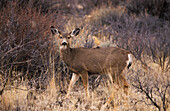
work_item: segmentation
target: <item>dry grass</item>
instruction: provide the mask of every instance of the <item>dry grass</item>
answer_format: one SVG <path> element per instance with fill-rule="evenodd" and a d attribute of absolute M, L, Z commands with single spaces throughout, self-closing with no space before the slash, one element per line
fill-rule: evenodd
<path fill-rule="evenodd" d="M 78 81 L 71 92 L 69 99 L 64 99 L 64 97 L 66 93 L 60 90 L 61 89 L 59 85 L 58 85 L 56 81 L 55 76 L 53 76 L 50 80 L 46 90 L 41 90 L 31 89 L 27 87 L 22 85 L 16 86 L 14 85 L 6 86 L 6 89 L 0 98 L 1 104 L 0 108 L 2 109 L 0 110 L 38 110 L 38 111 L 42 110 L 55 111 L 53 110 L 64 111 L 64 110 L 71 111 L 80 111 L 78 110 L 84 111 L 88 110 L 89 111 L 93 110 L 94 111 L 102 110 L 105 111 L 105 110 L 112 111 L 110 110 L 119 111 L 129 110 L 131 111 L 135 110 L 144 111 L 157 111 L 157 108 L 153 105 L 147 105 L 143 102 L 139 101 L 144 99 L 144 95 L 141 93 L 136 91 L 134 87 L 130 86 L 129 93 L 127 96 L 124 94 L 122 89 L 116 90 L 115 85 L 114 87 L 110 84 L 109 77 L 105 76 L 103 76 L 100 82 L 98 87 L 93 90 L 90 88 L 90 95 L 91 97 L 89 101 L 86 100 L 85 91 L 83 86 L 82 81 Z M 127 76 L 132 76 L 134 72 L 130 71 L 133 69 L 137 71 L 140 68 L 142 68 L 140 62 L 134 61 L 134 63 L 131 69 L 130 70 L 126 70 L 123 72 L 127 74 Z M 105 104 L 109 96 L 111 96 L 113 100 L 109 105 L 105 106 Z M 152 73 L 156 72 L 156 74 L 159 74 L 158 69 L 151 65 L 150 67 L 155 70 L 152 70 Z M 68 82 L 64 88 L 65 92 L 68 86 Z M 147 98 L 145 102 L 151 103 Z M 151 73 L 148 70 L 146 74 L 147 74 Z M 157 100 L 161 102 L 157 96 Z M 169 95 L 167 92 L 167 99 Z M 128 82 L 131 84 L 131 81 Z M 8 87 L 12 87 L 13 88 L 8 88 Z M 167 72 L 165 75 L 168 74 Z M 91 83 L 90 86 L 91 87 Z"/>
<path fill-rule="evenodd" d="M 166 110 L 170 110 L 170 89 L 169 85 L 170 77 L 169 51 L 165 57 L 165 61 L 163 60 L 166 70 L 163 71 L 156 59 L 161 60 L 162 56 L 157 58 L 156 52 L 157 53 L 163 49 L 152 51 L 157 51 L 151 55 L 147 54 L 143 51 L 148 47 L 141 47 L 144 45 L 153 45 L 145 42 L 149 39 L 142 39 L 146 36 L 150 37 L 152 42 L 157 39 L 152 39 L 153 35 L 160 35 L 160 38 L 164 36 L 164 32 L 154 31 L 152 35 L 146 35 L 145 30 L 149 30 L 149 25 L 147 24 L 152 24 L 154 28 L 160 25 L 152 23 L 152 18 L 150 19 L 143 20 L 143 18 L 137 17 L 138 21 L 128 18 L 122 14 L 127 14 L 124 7 L 120 6 L 114 7 L 109 5 L 94 8 L 90 13 L 86 13 L 83 18 L 68 14 L 64 15 L 56 14 L 57 18 L 56 22 L 52 20 L 53 14 L 49 15 L 51 22 L 47 17 L 49 17 L 38 12 L 28 14 L 23 12 L 20 12 L 24 18 L 20 17 L 17 19 L 21 25 L 25 21 L 29 21 L 25 26 L 29 26 L 28 29 L 23 28 L 24 32 L 20 29 L 21 37 L 27 32 L 31 30 L 37 32 L 41 31 L 40 35 L 31 35 L 32 39 L 36 37 L 42 39 L 43 36 L 45 43 L 49 41 L 51 45 L 45 44 L 40 44 L 39 41 L 35 43 L 37 46 L 41 45 L 46 48 L 39 48 L 41 53 L 37 56 L 35 52 L 33 60 L 36 67 L 40 68 L 40 73 L 39 70 L 33 70 L 36 71 L 30 74 L 28 70 L 26 73 L 17 71 L 17 66 L 12 65 L 4 69 L 5 63 L 6 63 L 5 58 L 1 57 L 0 78 L 0 91 L 2 90 L 6 80 L 9 79 L 0 98 L 0 110 L 4 111 L 9 110 L 19 110 L 23 111 L 27 110 L 32 111 L 40 111 L 44 110 L 49 111 L 105 111 L 154 111 L 163 110 L 163 100 L 164 100 Z M 81 31 L 78 37 L 72 38 L 72 47 L 95 47 L 99 46 L 104 47 L 111 47 L 117 45 L 127 48 L 126 45 L 129 47 L 130 51 L 139 54 L 141 58 L 140 59 L 133 57 L 133 65 L 129 70 L 125 70 L 124 72 L 130 86 L 128 95 L 125 95 L 121 89 L 117 90 L 117 86 L 110 83 L 108 76 L 100 76 L 97 80 L 96 77 L 89 77 L 89 83 L 90 100 L 87 102 L 85 91 L 81 79 L 76 83 L 68 99 L 63 99 L 67 91 L 70 79 L 70 74 L 66 66 L 59 61 L 58 48 L 59 44 L 57 38 L 49 38 L 51 33 L 48 29 L 49 25 L 53 25 L 62 26 L 64 30 L 69 32 L 76 27 L 80 27 Z M 105 104 L 110 96 L 113 101 L 109 105 Z M 139 21 L 139 30 L 135 28 L 133 29 L 134 24 L 138 24 Z M 162 46 L 159 40 L 152 46 L 158 45 Z M 5 27 L 9 21 L 5 21 L 1 20 Z M 168 35 L 168 24 L 165 30 L 165 35 Z M 151 101 L 155 101 L 158 106 L 157 108 Z M 148 27 L 144 27 L 140 24 L 145 23 Z M 25 37 L 30 38 L 29 32 Z M 14 55 L 23 55 L 19 54 L 9 54 L 9 56 Z M 28 75 L 32 75 L 32 78 L 28 79 Z M 55 39 L 55 45 L 51 41 Z M 13 9 L 17 8 L 15 4 Z M 11 10 L 9 7 L 6 11 Z M 4 18 L 5 14 L 0 17 Z M 31 48 L 28 46 L 27 51 Z M 152 57 L 156 57 L 155 61 Z M 147 64 L 147 68 L 143 63 Z M 149 99 L 147 98 L 151 96 L 151 100 Z M 33 20 L 28 19 L 33 17 Z M 165 98 L 162 97 L 165 93 Z M 64 20 L 69 20 L 65 22 L 63 22 Z M 62 8 L 61 6 L 56 8 Z M 140 43 L 146 43 L 144 44 L 138 44 Z M 141 85 L 143 87 L 137 87 Z M 7 65 L 8 63 L 8 57 L 7 60 Z M 166 41 L 170 39 L 165 39 Z M 30 46 L 35 46 L 34 44 Z M 58 21 L 63 20 L 62 22 Z M 7 44 L 8 40 L 6 40 Z M 114 27 L 119 26 L 121 27 Z"/>

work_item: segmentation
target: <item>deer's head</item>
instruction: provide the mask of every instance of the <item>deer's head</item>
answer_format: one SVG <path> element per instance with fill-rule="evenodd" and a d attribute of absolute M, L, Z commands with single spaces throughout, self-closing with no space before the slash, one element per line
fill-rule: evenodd
<path fill-rule="evenodd" d="M 70 47 L 70 42 L 71 44 L 70 39 L 71 37 L 76 36 L 79 34 L 80 30 L 80 28 L 76 28 L 72 31 L 69 33 L 61 33 L 58 29 L 53 26 L 49 27 L 51 28 L 51 33 L 52 31 L 53 36 L 57 36 L 60 40 L 60 50 L 65 49 L 69 47 Z"/>

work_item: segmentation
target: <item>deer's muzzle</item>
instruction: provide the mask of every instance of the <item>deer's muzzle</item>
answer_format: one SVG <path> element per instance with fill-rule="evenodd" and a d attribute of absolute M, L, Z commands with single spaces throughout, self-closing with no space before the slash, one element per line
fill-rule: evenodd
<path fill-rule="evenodd" d="M 63 46 L 67 45 L 67 42 L 63 42 L 62 45 L 65 45 Z"/>

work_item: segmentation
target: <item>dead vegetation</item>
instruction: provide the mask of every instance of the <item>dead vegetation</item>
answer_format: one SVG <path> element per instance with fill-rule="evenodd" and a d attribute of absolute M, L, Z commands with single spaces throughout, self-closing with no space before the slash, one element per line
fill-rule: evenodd
<path fill-rule="evenodd" d="M 170 110 L 170 82 L 170 37 L 169 39 L 170 31 L 169 14 L 167 10 L 170 6 L 169 0 L 152 0 L 149 2 L 146 0 L 108 0 L 107 2 L 104 0 L 49 0 L 51 1 L 45 0 L 23 0 L 25 1 L 13 0 L 9 1 L 5 0 L 1 0 L 0 3 L 0 110 L 66 110 L 70 111 L 75 110 L 92 110 L 96 111 L 101 110 L 116 110 L 121 111 L 126 110 L 143 111 L 166 111 Z M 81 80 L 78 81 L 72 91 L 69 99 L 64 99 L 68 86 L 70 80 L 71 74 L 64 63 L 60 61 L 58 49 L 59 44 L 57 38 L 52 38 L 50 30 L 50 25 L 55 25 L 62 31 L 70 31 L 79 26 L 81 30 L 79 37 L 73 39 L 71 47 L 93 47 L 102 46 L 106 47 L 111 46 L 117 46 L 128 50 L 134 55 L 132 67 L 128 70 L 124 71 L 125 77 L 127 78 L 130 85 L 128 97 L 123 94 L 121 89 L 118 91 L 112 87 L 107 76 L 97 76 L 89 77 L 89 81 L 90 101 L 86 101 L 85 91 Z M 113 92 L 116 93 L 111 104 L 104 106 L 105 103 L 108 98 Z"/>

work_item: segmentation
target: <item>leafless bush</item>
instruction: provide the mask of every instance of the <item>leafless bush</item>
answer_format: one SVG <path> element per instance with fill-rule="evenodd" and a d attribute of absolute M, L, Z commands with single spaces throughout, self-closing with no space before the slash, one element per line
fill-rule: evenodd
<path fill-rule="evenodd" d="M 147 68 L 147 65 L 144 60 L 143 57 L 144 54 L 149 55 L 155 63 L 159 64 L 163 71 L 167 71 L 169 69 L 168 65 L 165 65 L 165 62 L 170 60 L 168 59 L 170 55 L 169 51 L 170 41 L 169 36 L 170 25 L 168 21 L 165 21 L 161 20 L 157 17 L 152 16 L 145 14 L 147 15 L 134 16 L 130 16 L 126 13 L 125 9 L 121 7 L 116 8 L 116 9 L 111 6 L 112 7 L 105 7 L 101 9 L 102 10 L 98 9 L 96 11 L 92 12 L 92 19 L 89 23 L 91 27 L 91 33 L 93 30 L 93 35 L 99 35 L 98 33 L 103 33 L 98 37 L 101 38 L 104 36 L 112 35 L 112 42 L 116 41 L 118 46 L 129 50 L 132 52 L 136 59 L 140 60 L 144 66 L 145 65 Z"/>
<path fill-rule="evenodd" d="M 133 53 L 136 58 L 137 59 L 144 63 L 145 62 L 142 58 L 144 54 L 149 55 L 151 58 L 152 56 L 152 61 L 158 64 L 159 64 L 162 69 L 162 71 L 166 71 L 170 68 L 168 68 L 168 64 L 165 65 L 165 62 L 169 61 L 168 59 L 170 55 L 169 51 L 170 41 L 169 36 L 168 38 L 170 26 L 169 22 L 159 20 L 157 17 L 147 16 L 142 16 L 137 19 L 133 18 L 128 18 L 130 19 L 126 20 L 126 26 L 124 27 L 130 27 L 128 28 L 127 28 L 127 32 L 122 32 L 122 29 L 119 37 L 121 38 L 121 36 L 123 40 L 120 39 L 120 43 L 125 40 L 123 43 L 124 43 L 126 47 L 124 48 L 128 48 Z"/>
<path fill-rule="evenodd" d="M 138 98 L 133 97 L 134 106 L 135 105 L 139 105 L 137 104 L 144 103 L 146 105 L 152 105 L 156 107 L 159 111 L 162 110 L 166 111 L 169 106 L 168 105 L 170 102 L 168 98 L 168 97 L 170 93 L 169 91 L 170 85 L 168 77 L 168 73 L 160 74 L 157 72 L 150 71 L 146 72 L 141 71 L 143 70 L 138 70 L 138 71 L 133 73 L 129 78 L 130 78 L 131 83 L 135 90 L 135 93 L 140 93 L 143 95 L 141 96 L 136 97 Z"/>
<path fill-rule="evenodd" d="M 28 78 L 30 79 L 34 77 L 38 77 L 47 71 L 49 64 L 48 60 L 52 54 L 55 55 L 55 60 L 59 59 L 58 58 L 58 53 L 54 53 L 54 48 L 53 48 L 55 44 L 52 43 L 53 39 L 50 37 L 49 30 L 49 25 L 55 23 L 53 20 L 54 15 L 50 13 L 48 14 L 41 14 L 41 12 L 40 11 L 36 11 L 36 9 L 31 7 L 32 3 L 28 4 L 26 8 L 21 8 L 19 2 L 21 1 L 16 1 L 12 2 L 9 2 L 6 7 L 0 10 L 0 64 L 0 68 L 1 73 L 4 78 L 16 78 L 21 77 L 25 79 Z M 17 74 L 13 72 L 18 72 L 18 71 L 23 73 Z M 50 56 L 50 51 L 52 53 Z M 44 76 L 41 77 L 45 78 Z"/>
<path fill-rule="evenodd" d="M 38 11 L 42 13 L 48 13 L 49 10 L 51 5 L 51 1 L 45 0 L 1 0 L 0 2 L 0 6 L 1 6 L 0 10 L 4 8 L 8 7 L 9 4 L 13 2 L 17 2 L 18 7 L 23 8 L 23 9 L 28 7 L 28 6 L 32 8 L 35 8 L 37 12 Z M 31 6 L 30 4 L 31 2 Z"/>
<path fill-rule="evenodd" d="M 147 66 L 147 61 L 151 61 L 160 65 L 163 71 L 161 72 L 154 72 L 150 69 L 144 72 L 141 67 L 136 67 L 138 72 L 134 72 L 128 77 L 133 90 L 136 90 L 135 94 L 139 94 L 139 96 L 133 96 L 129 98 L 134 106 L 138 105 L 138 103 L 142 103 L 147 104 L 142 106 L 150 105 L 160 110 L 167 110 L 170 101 L 168 100 L 169 92 L 169 83 L 168 76 L 170 60 L 170 48 L 170 41 L 169 37 L 170 33 L 169 13 L 167 9 L 169 9 L 169 0 L 153 0 L 149 1 L 145 0 L 131 0 L 130 4 L 128 0 L 81 0 L 5 0 L 1 0 L 0 3 L 0 84 L 1 88 L 8 84 L 7 80 L 12 84 L 17 81 L 19 84 L 15 84 L 17 87 L 24 83 L 19 83 L 21 81 L 30 86 L 36 87 L 41 92 L 43 88 L 46 88 L 48 83 L 50 86 L 49 80 L 51 76 L 56 77 L 52 79 L 53 86 L 48 89 L 52 90 L 57 88 L 59 89 L 53 91 L 56 95 L 49 98 L 48 91 L 42 94 L 38 93 L 36 97 L 41 97 L 32 101 L 39 103 L 38 101 L 46 102 L 48 105 L 39 104 L 39 108 L 49 108 L 53 105 L 58 108 L 60 103 L 60 109 L 68 109 L 73 110 L 69 101 L 62 101 L 61 99 L 65 95 L 71 73 L 67 69 L 66 65 L 59 61 L 59 57 L 57 39 L 50 36 L 50 31 L 49 29 L 50 25 L 56 25 L 60 30 L 69 31 L 76 27 L 81 27 L 81 32 L 79 37 L 74 39 L 72 43 L 73 47 L 81 46 L 92 47 L 96 44 L 94 40 L 88 40 L 88 37 L 95 37 L 101 42 L 109 40 L 108 44 L 114 42 L 120 47 L 130 50 L 137 60 L 141 61 L 141 63 Z M 106 97 L 102 94 L 107 92 L 101 84 L 95 82 L 105 82 L 105 78 L 101 77 L 93 77 L 89 78 L 90 90 L 94 91 L 92 98 L 98 98 L 93 101 L 94 108 L 101 107 Z M 73 108 L 76 110 L 85 108 L 84 103 L 86 103 L 80 94 L 77 101 L 74 97 L 80 92 L 73 94 L 72 102 L 78 104 Z M 20 105 L 15 109 L 27 109 L 31 105 L 27 104 L 24 106 Z M 78 82 L 77 89 L 80 89 L 80 82 Z M 38 104 L 31 104 L 36 109 Z M 0 96 L 4 90 L 5 89 L 0 89 Z M 100 93 L 101 97 L 96 97 Z M 15 93 L 11 93 L 11 95 L 15 95 Z M 122 107 L 122 102 L 119 106 Z M 44 97 L 49 99 L 47 101 Z M 99 86 L 98 90 L 95 89 Z M 140 109 L 137 106 L 136 109 Z"/>
<path fill-rule="evenodd" d="M 170 1 L 168 0 L 149 0 L 151 1 L 145 0 L 131 0 L 131 1 L 126 7 L 129 14 L 132 13 L 134 13 L 138 15 L 142 13 L 145 14 L 147 12 L 149 14 L 150 14 L 154 16 L 158 16 L 158 17 L 166 20 L 170 20 L 170 14 L 168 10 L 169 10 L 170 6 Z"/>

